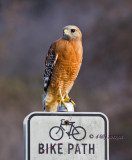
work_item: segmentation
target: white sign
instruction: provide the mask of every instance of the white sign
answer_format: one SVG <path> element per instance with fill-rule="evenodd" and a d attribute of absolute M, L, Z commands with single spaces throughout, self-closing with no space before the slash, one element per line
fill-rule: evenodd
<path fill-rule="evenodd" d="M 108 121 L 107 117 L 103 114 L 94 112 L 90 113 L 91 112 L 85 113 L 81 112 L 71 113 L 66 112 L 60 113 L 37 112 L 36 112 L 34 112 L 27 116 L 24 121 L 24 125 L 25 155 L 25 160 L 109 160 L 109 154 L 108 150 L 109 145 L 108 134 Z"/>

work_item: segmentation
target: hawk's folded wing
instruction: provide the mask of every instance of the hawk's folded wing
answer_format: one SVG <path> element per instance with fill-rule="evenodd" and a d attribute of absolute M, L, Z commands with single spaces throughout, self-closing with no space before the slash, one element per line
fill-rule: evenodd
<path fill-rule="evenodd" d="M 46 57 L 45 65 L 44 80 L 44 90 L 46 93 L 49 84 L 50 82 L 50 81 L 54 67 L 55 64 L 57 59 L 57 56 L 55 52 L 56 43 L 53 43 L 50 47 L 50 48 Z"/>

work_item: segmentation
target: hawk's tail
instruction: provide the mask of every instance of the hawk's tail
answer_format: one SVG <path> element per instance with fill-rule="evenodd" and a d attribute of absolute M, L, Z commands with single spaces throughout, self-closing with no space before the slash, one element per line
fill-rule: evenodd
<path fill-rule="evenodd" d="M 50 97 L 45 93 L 43 97 L 43 100 L 44 108 L 46 112 L 57 112 L 58 103 L 56 99 L 54 99 L 51 95 Z"/>

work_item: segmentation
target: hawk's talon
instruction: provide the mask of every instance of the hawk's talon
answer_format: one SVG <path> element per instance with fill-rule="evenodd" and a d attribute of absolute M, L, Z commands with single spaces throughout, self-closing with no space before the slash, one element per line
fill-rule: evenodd
<path fill-rule="evenodd" d="M 71 102 L 75 108 L 76 103 L 75 105 L 75 103 L 72 99 Z"/>
<path fill-rule="evenodd" d="M 67 108 L 65 104 L 65 101 L 63 97 L 62 97 L 58 100 L 59 102 L 59 107 L 61 108 L 62 103 L 63 104 L 66 110 Z"/>
<path fill-rule="evenodd" d="M 74 107 L 76 105 L 74 101 L 70 98 L 69 97 L 67 93 L 68 92 L 66 92 L 64 100 L 64 102 L 69 102 L 67 103 L 71 102 L 73 105 Z"/>

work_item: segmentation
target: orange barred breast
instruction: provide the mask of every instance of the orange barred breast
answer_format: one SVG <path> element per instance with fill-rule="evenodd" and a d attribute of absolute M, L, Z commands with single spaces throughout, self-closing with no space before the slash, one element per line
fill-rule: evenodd
<path fill-rule="evenodd" d="M 59 47 L 55 49 L 58 55 L 58 58 L 54 67 L 50 82 L 50 86 L 48 90 L 49 91 L 51 95 L 57 95 L 53 97 L 60 97 L 60 93 L 59 91 L 60 89 L 63 96 L 66 93 L 64 92 L 69 92 L 77 76 L 80 69 L 81 64 L 82 60 L 82 44 L 79 42 L 73 42 L 63 41 L 62 39 L 57 42 L 57 43 Z"/>
<path fill-rule="evenodd" d="M 80 64 L 76 63 L 69 63 L 63 62 L 60 64 L 55 66 L 51 79 L 51 83 L 50 81 L 52 87 L 56 90 L 56 93 L 60 94 L 58 93 L 60 88 L 61 91 L 63 96 L 67 90 L 68 93 L 71 88 L 78 74 L 80 68 L 81 62 Z"/>

